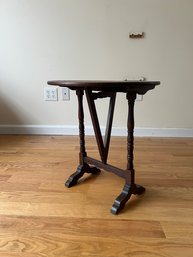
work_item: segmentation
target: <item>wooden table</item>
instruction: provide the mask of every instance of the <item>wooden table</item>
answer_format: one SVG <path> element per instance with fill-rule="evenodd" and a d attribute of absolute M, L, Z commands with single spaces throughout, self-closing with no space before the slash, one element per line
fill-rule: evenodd
<path fill-rule="evenodd" d="M 61 87 L 67 87 L 72 90 L 75 90 L 77 95 L 78 101 L 79 136 L 80 140 L 80 162 L 76 171 L 68 179 L 65 184 L 68 188 L 74 186 L 82 176 L 86 173 L 96 174 L 100 172 L 100 169 L 113 173 L 125 179 L 125 184 L 121 193 L 115 200 L 110 211 L 114 214 L 117 214 L 125 205 L 133 193 L 135 195 L 140 195 L 145 192 L 145 188 L 135 183 L 135 174 L 133 162 L 134 136 L 133 134 L 134 130 L 134 105 L 137 93 L 143 95 L 148 91 L 153 89 L 161 83 L 158 81 L 75 81 L 57 80 L 55 81 L 48 81 L 48 85 L 57 85 Z M 107 163 L 112 126 L 116 95 L 117 92 L 121 92 L 126 94 L 126 98 L 128 102 L 128 117 L 127 128 L 128 132 L 127 141 L 127 166 L 126 171 Z M 83 96 L 85 92 L 92 121 L 96 139 L 101 160 L 97 160 L 87 155 L 85 144 L 84 110 L 83 105 Z M 99 98 L 105 98 L 110 97 L 108 115 L 105 135 L 103 139 L 102 135 L 96 109 L 95 104 L 95 100 Z"/>

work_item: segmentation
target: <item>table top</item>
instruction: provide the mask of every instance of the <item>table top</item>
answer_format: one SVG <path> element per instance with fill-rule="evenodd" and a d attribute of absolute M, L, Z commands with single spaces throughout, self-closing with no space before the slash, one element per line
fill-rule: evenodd
<path fill-rule="evenodd" d="M 55 80 L 46 82 L 50 85 L 56 85 L 62 87 L 67 87 L 73 90 L 81 89 L 85 90 L 89 88 L 90 89 L 96 91 L 127 92 L 132 92 L 140 94 L 145 94 L 147 91 L 156 88 L 154 87 L 160 84 L 160 82 L 158 81 L 147 81 L 131 80 L 121 81 L 95 80 Z"/>

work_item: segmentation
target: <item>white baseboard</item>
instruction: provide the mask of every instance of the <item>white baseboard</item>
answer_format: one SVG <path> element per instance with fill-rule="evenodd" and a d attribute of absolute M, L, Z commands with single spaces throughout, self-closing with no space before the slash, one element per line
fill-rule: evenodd
<path fill-rule="evenodd" d="M 62 125 L 0 125 L 0 134 L 22 134 L 45 135 L 78 135 L 79 129 L 78 131 L 78 126 Z M 140 128 L 136 127 L 134 132 L 135 136 L 140 137 L 193 137 L 193 130 L 192 128 L 188 129 L 182 128 Z M 127 132 L 126 128 L 120 127 L 113 127 L 112 130 L 112 135 L 115 136 L 126 136 Z M 86 126 L 85 131 L 86 135 L 95 135 L 91 126 Z M 101 128 L 103 135 L 105 131 L 105 130 L 104 126 Z"/>

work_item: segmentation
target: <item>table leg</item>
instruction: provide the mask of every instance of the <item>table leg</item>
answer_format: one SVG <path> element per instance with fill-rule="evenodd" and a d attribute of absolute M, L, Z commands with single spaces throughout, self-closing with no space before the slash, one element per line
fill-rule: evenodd
<path fill-rule="evenodd" d="M 117 214 L 121 209 L 123 209 L 126 203 L 130 198 L 132 194 L 139 195 L 144 193 L 145 192 L 145 188 L 141 186 L 135 184 L 135 172 L 133 162 L 134 139 L 134 134 L 133 136 L 134 130 L 134 105 L 136 97 L 136 93 L 130 94 L 132 93 L 128 94 L 127 93 L 128 107 L 128 118 L 127 127 L 128 131 L 127 144 L 128 153 L 127 158 L 127 164 L 126 177 L 125 182 L 126 182 L 121 193 L 115 200 L 113 206 L 112 205 L 111 211 L 113 214 Z"/>
<path fill-rule="evenodd" d="M 89 166 L 88 164 L 84 162 L 84 157 L 88 156 L 87 155 L 85 145 L 85 137 L 84 118 L 83 101 L 83 97 L 84 93 L 83 90 L 79 89 L 81 90 L 76 90 L 76 92 L 78 100 L 78 110 L 79 128 L 79 136 L 80 144 L 79 161 L 80 163 L 78 167 L 77 168 L 76 172 L 71 175 L 68 179 L 65 184 L 66 187 L 71 187 L 75 185 L 79 179 L 80 178 L 86 173 L 96 174 L 100 172 L 100 168 L 99 170 L 98 168 Z"/>

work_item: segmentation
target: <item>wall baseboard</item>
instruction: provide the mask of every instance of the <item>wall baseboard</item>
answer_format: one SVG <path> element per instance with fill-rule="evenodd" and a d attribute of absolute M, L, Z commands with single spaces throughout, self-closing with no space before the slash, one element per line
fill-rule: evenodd
<path fill-rule="evenodd" d="M 60 125 L 0 125 L 0 134 L 21 134 L 44 135 L 78 135 L 79 129 L 78 131 L 78 126 Z M 136 127 L 135 130 L 135 136 L 140 137 L 193 137 L 193 130 L 192 128 L 188 129 L 182 128 L 140 128 Z M 115 136 L 126 136 L 127 132 L 126 128 L 118 127 L 113 127 L 112 130 L 112 135 Z M 91 126 L 86 126 L 85 131 L 86 135 L 94 135 L 94 132 Z M 101 129 L 103 134 L 104 134 L 105 130 L 104 126 Z"/>

